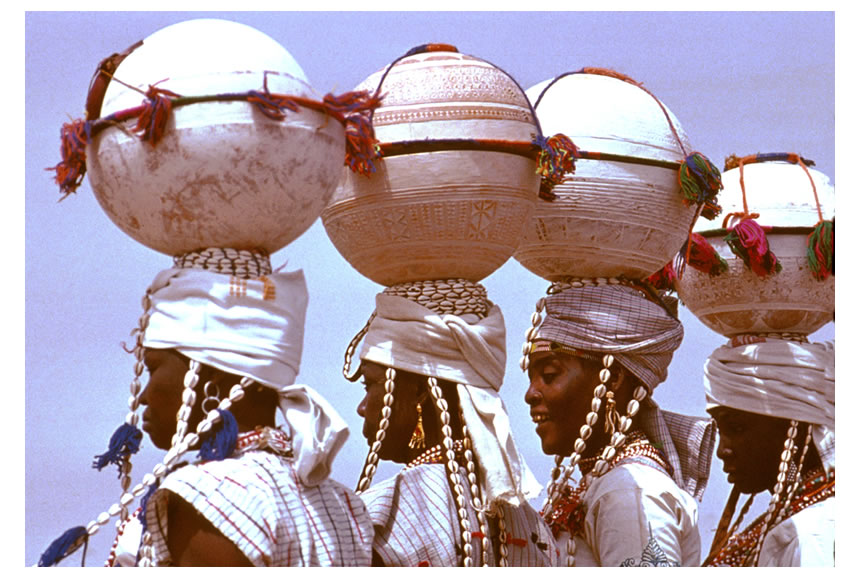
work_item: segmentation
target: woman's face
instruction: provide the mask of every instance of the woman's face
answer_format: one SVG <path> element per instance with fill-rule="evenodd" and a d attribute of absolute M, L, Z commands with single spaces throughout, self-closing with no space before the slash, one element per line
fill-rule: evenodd
<path fill-rule="evenodd" d="M 404 463 L 409 462 L 410 450 L 408 446 L 418 420 L 417 405 L 418 386 L 402 374 L 395 374 L 394 398 L 389 423 L 379 454 L 381 459 Z M 364 420 L 362 433 L 370 446 L 375 441 L 381 418 L 384 404 L 386 367 L 366 360 L 361 362 L 362 381 L 365 386 L 365 394 L 356 411 Z M 431 409 L 423 409 L 424 414 Z"/>
<path fill-rule="evenodd" d="M 756 493 L 773 488 L 776 483 L 781 454 L 787 435 L 789 420 L 766 416 L 727 407 L 716 407 L 708 411 L 716 420 L 719 436 L 717 456 L 723 463 L 723 469 L 727 474 L 728 483 L 736 485 L 741 493 Z"/>
<path fill-rule="evenodd" d="M 525 396 L 525 401 L 529 406 L 532 419 L 536 424 L 536 432 L 540 438 L 543 452 L 548 455 L 570 455 L 573 451 L 575 442 L 579 435 L 579 429 L 585 423 L 586 415 L 590 411 L 594 388 L 598 383 L 598 376 L 602 365 L 598 362 L 563 353 L 537 353 L 531 357 L 528 370 L 530 384 Z"/>
<path fill-rule="evenodd" d="M 174 350 L 154 349 L 145 349 L 144 362 L 149 374 L 149 380 L 140 397 L 140 404 L 145 407 L 142 417 L 143 421 L 142 428 L 149 436 L 155 446 L 163 450 L 169 450 L 173 436 L 176 431 L 177 415 L 182 402 L 183 380 L 189 366 L 187 359 Z M 203 415 L 200 411 L 191 415 L 190 424 L 195 425 Z M 195 410 L 200 409 L 198 400 Z"/>

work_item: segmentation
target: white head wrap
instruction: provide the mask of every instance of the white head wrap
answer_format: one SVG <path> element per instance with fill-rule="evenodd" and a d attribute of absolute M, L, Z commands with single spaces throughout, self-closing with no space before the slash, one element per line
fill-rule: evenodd
<path fill-rule="evenodd" d="M 506 359 L 504 318 L 498 306 L 493 305 L 487 316 L 480 320 L 474 315 L 440 315 L 410 300 L 396 296 L 380 294 L 376 297 L 376 314 L 365 337 L 360 357 L 379 364 L 423 375 L 444 379 L 458 384 L 458 393 L 465 422 L 470 432 L 474 449 L 481 466 L 482 485 L 487 503 L 503 501 L 516 506 L 537 495 L 542 488 L 521 456 L 514 441 L 507 412 L 498 391 L 503 381 Z"/>
<path fill-rule="evenodd" d="M 249 377 L 261 384 L 276 390 L 280 396 L 280 408 L 287 422 L 286 429 L 292 440 L 297 472 L 305 485 L 316 485 L 328 476 L 334 458 L 348 436 L 347 424 L 322 396 L 308 386 L 294 384 L 301 358 L 308 293 L 303 271 L 276 273 L 248 280 L 204 270 L 172 268 L 160 272 L 150 286 L 152 304 L 143 342 L 146 348 L 174 349 L 191 359 L 232 374 Z"/>
<path fill-rule="evenodd" d="M 735 347 L 725 346 L 717 348 L 706 361 L 704 379 L 707 408 L 724 406 L 763 415 L 805 422 L 813 425 L 813 439 L 824 467 L 829 472 L 835 468 L 835 351 L 833 342 L 817 343 L 803 343 L 772 339 L 762 342 Z"/>

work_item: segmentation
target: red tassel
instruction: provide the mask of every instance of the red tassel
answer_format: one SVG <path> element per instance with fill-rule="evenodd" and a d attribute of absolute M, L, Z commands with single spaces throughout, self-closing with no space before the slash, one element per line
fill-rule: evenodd
<path fill-rule="evenodd" d="M 686 264 L 701 272 L 709 274 L 711 276 L 716 276 L 728 270 L 728 264 L 702 235 L 695 233 L 691 233 L 680 254 L 685 257 Z"/>
<path fill-rule="evenodd" d="M 371 95 L 368 91 L 355 91 L 336 96 L 330 94 L 325 96 L 324 103 L 328 110 L 345 118 L 346 143 L 345 162 L 353 172 L 368 176 L 376 170 L 374 162 L 380 155 L 378 144 L 372 122 L 374 111 L 381 105 L 383 97 L 376 94 Z"/>
<path fill-rule="evenodd" d="M 758 276 L 763 277 L 779 272 L 782 268 L 777 258 L 770 250 L 766 235 L 766 229 L 761 226 L 753 219 L 747 218 L 738 223 L 725 238 L 734 254 L 741 258 L 747 266 Z"/>
<path fill-rule="evenodd" d="M 146 94 L 147 98 L 144 102 L 134 131 L 141 133 L 141 140 L 150 142 L 154 147 L 163 136 L 172 108 L 171 98 L 180 96 L 175 93 L 164 89 L 160 89 L 151 85 Z"/>
<path fill-rule="evenodd" d="M 674 291 L 676 288 L 677 276 L 672 261 L 670 261 L 662 268 L 647 278 L 647 281 L 655 288 L 659 290 L 669 290 Z"/>
<path fill-rule="evenodd" d="M 86 170 L 86 147 L 90 138 L 90 122 L 79 119 L 63 125 L 61 131 L 61 145 L 60 149 L 62 161 L 52 168 L 45 168 L 49 171 L 55 171 L 55 182 L 60 186 L 60 190 L 63 195 L 61 201 L 76 190 L 82 183 Z"/>

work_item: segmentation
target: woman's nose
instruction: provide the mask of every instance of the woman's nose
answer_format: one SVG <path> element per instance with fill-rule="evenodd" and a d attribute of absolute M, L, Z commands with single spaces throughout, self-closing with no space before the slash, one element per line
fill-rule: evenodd
<path fill-rule="evenodd" d="M 360 417 L 365 418 L 366 406 L 367 396 L 365 395 L 366 396 L 362 399 L 357 408 L 357 413 Z"/>

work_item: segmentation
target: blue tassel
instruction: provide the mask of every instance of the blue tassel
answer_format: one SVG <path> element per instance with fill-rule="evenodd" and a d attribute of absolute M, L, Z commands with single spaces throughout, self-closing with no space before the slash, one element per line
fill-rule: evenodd
<path fill-rule="evenodd" d="M 108 450 L 103 454 L 95 456 L 95 460 L 92 465 L 93 468 L 100 470 L 109 464 L 114 464 L 121 468 L 121 463 L 129 456 L 139 451 L 143 435 L 140 429 L 127 423 L 123 423 L 114 433 L 111 437 Z"/>
<path fill-rule="evenodd" d="M 231 412 L 227 410 L 219 409 L 220 419 L 218 428 L 216 430 L 207 432 L 201 444 L 198 454 L 198 458 L 205 461 L 218 460 L 226 459 L 232 455 L 236 447 L 238 436 L 238 427 L 235 418 Z"/>
<path fill-rule="evenodd" d="M 60 537 L 53 541 L 41 556 L 37 566 L 41 567 L 48 567 L 53 566 L 76 550 L 88 541 L 87 529 L 83 526 L 78 526 L 70 529 L 63 533 Z"/>

